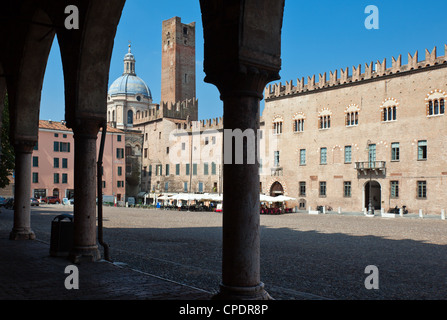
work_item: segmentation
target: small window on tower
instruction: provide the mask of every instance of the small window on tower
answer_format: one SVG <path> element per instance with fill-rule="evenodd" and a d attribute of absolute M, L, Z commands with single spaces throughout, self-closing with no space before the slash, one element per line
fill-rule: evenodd
<path fill-rule="evenodd" d="M 187 27 L 184 27 L 183 29 L 183 33 L 184 35 L 188 35 L 188 31 Z"/>

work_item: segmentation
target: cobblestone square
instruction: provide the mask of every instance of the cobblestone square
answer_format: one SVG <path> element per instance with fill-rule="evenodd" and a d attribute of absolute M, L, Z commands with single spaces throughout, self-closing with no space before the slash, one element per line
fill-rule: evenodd
<path fill-rule="evenodd" d="M 439 219 L 420 219 L 416 217 L 398 217 L 391 219 L 378 217 L 370 218 L 353 214 L 343 214 L 309 215 L 302 212 L 277 216 L 261 215 L 261 279 L 270 295 L 278 300 L 313 299 L 445 299 L 447 279 L 447 268 L 445 261 L 447 254 L 447 222 Z M 221 257 L 222 243 L 221 236 L 222 214 L 207 212 L 195 212 L 105 207 L 104 212 L 104 239 L 110 246 L 111 259 L 115 262 L 124 263 L 130 268 L 210 292 L 217 292 L 221 278 Z M 32 226 L 38 240 L 49 243 L 51 221 L 57 214 L 70 212 L 71 208 L 57 205 L 32 208 Z M 379 289 L 365 289 L 365 281 L 369 274 L 365 274 L 365 268 L 370 265 L 377 266 L 379 273 Z M 12 223 L 12 211 L 3 210 L 0 219 L 0 230 L 10 230 Z"/>

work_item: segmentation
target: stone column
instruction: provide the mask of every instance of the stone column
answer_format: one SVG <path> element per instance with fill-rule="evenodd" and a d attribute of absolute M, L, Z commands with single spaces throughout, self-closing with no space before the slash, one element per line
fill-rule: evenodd
<path fill-rule="evenodd" d="M 97 159 L 96 144 L 97 137 L 99 130 L 99 122 L 92 120 L 77 121 L 76 127 L 73 127 L 75 146 L 74 183 L 74 196 L 75 200 L 74 209 L 74 229 L 73 248 L 69 255 L 69 259 L 74 263 L 78 263 L 82 261 L 93 262 L 100 259 L 100 254 L 96 240 L 96 163 Z"/>
<path fill-rule="evenodd" d="M 14 223 L 13 228 L 10 234 L 10 240 L 35 240 L 35 234 L 31 229 L 30 214 L 31 210 L 30 201 L 31 179 L 31 164 L 32 154 L 35 143 L 34 141 L 18 141 L 14 144 L 15 154 L 15 180 L 14 203 Z"/>
<path fill-rule="evenodd" d="M 254 88 L 250 88 L 250 83 L 257 82 L 254 77 L 246 80 L 245 90 L 241 87 L 228 90 L 223 89 L 222 99 L 224 104 L 224 150 L 223 185 L 223 233 L 222 282 L 219 295 L 215 298 L 232 299 L 252 299 L 261 300 L 270 298 L 268 294 L 264 289 L 264 285 L 260 280 L 260 195 L 259 188 L 260 182 L 257 152 L 257 135 L 260 124 L 260 110 L 259 103 L 262 96 Z M 242 133 L 246 136 L 241 155 L 235 144 L 243 142 L 243 138 L 237 132 Z M 231 150 L 233 155 L 231 160 L 226 153 Z M 243 163 L 237 164 L 241 159 Z M 239 77 L 235 73 L 234 78 Z"/>
<path fill-rule="evenodd" d="M 281 34 L 284 5 L 284 0 L 200 0 L 204 31 L 204 70 L 206 75 L 205 82 L 214 84 L 219 90 L 224 106 L 224 158 L 223 181 L 223 237 L 222 282 L 216 299 L 239 300 L 270 299 L 270 295 L 264 290 L 264 285 L 260 280 L 260 202 L 259 173 L 257 153 L 257 136 L 260 123 L 260 102 L 265 87 L 268 82 L 279 79 Z M 242 152 L 236 144 L 245 141 Z M 232 151 L 232 157 L 228 157 L 228 151 Z"/>

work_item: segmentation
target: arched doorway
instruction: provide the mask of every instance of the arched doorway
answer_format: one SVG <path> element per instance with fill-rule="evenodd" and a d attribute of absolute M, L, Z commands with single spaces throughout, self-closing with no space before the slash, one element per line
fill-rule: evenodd
<path fill-rule="evenodd" d="M 380 210 L 381 208 L 381 185 L 376 181 L 369 181 L 365 184 L 364 189 L 364 207 L 368 210 L 370 198 L 370 193 L 371 195 L 371 203 L 374 210 Z M 370 187 L 371 185 L 371 189 L 370 191 Z"/>
<path fill-rule="evenodd" d="M 274 197 L 279 196 L 284 194 L 284 189 L 280 182 L 274 182 L 271 187 L 270 192 L 270 196 Z"/>

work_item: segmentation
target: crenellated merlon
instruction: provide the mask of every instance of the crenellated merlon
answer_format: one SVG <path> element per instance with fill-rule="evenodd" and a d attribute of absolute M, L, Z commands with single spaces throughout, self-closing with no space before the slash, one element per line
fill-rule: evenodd
<path fill-rule="evenodd" d="M 137 111 L 134 117 L 134 124 L 140 124 L 144 123 L 158 120 L 163 118 L 167 118 L 183 120 L 196 121 L 198 118 L 198 100 L 194 98 L 195 99 L 189 99 L 175 103 L 162 102 L 158 105 L 153 105 L 145 111 Z"/>
<path fill-rule="evenodd" d="M 203 120 L 195 121 L 191 121 L 189 124 L 189 129 L 193 131 L 201 131 L 199 132 L 208 131 L 218 131 L 223 129 L 223 119 L 222 117 L 218 117 L 216 118 Z"/>
<path fill-rule="evenodd" d="M 297 85 L 293 86 L 293 81 L 286 81 L 285 86 L 280 82 L 275 84 L 271 84 L 265 88 L 264 96 L 266 100 L 327 88 L 378 78 L 399 73 L 408 72 L 412 70 L 421 69 L 447 63 L 447 45 L 445 45 L 445 55 L 438 57 L 436 46 L 431 52 L 425 49 L 425 60 L 418 62 L 418 51 L 414 55 L 408 54 L 408 64 L 402 66 L 402 54 L 396 58 L 392 57 L 391 67 L 387 68 L 387 60 L 378 61 L 374 64 L 373 62 L 365 63 L 365 69 L 362 73 L 362 65 L 353 66 L 351 76 L 349 73 L 349 68 L 341 69 L 339 74 L 337 70 L 329 72 L 329 79 L 327 79 L 327 73 L 319 74 L 317 83 L 316 76 L 307 77 L 307 83 L 305 83 L 304 77 L 297 79 Z"/>

